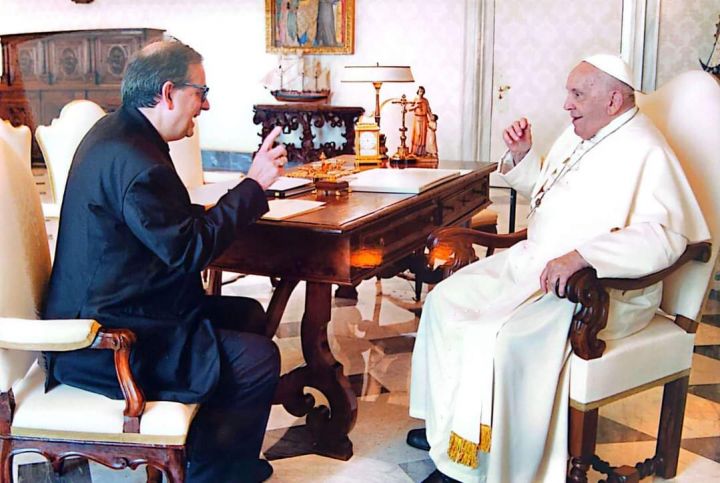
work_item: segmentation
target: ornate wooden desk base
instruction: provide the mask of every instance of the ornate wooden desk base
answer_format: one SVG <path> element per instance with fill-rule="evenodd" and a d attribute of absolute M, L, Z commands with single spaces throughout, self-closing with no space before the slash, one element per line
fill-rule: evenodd
<path fill-rule="evenodd" d="M 347 435 L 354 427 L 357 415 L 357 401 L 348 379 L 344 374 L 342 365 L 335 359 L 330 349 L 327 336 L 327 326 L 331 318 L 331 283 L 306 282 L 305 310 L 301 325 L 302 352 L 306 363 L 282 376 L 273 403 L 282 404 L 286 410 L 295 416 L 307 416 L 306 423 L 313 436 L 313 444 L 317 454 L 347 461 L 353 455 L 352 444 Z M 282 280 L 275 289 L 268 310 L 268 326 L 267 335 L 271 337 L 275 334 L 289 297 L 298 282 L 294 280 Z M 315 398 L 310 394 L 304 392 L 304 387 L 312 387 L 320 391 L 327 399 L 330 407 L 323 405 L 315 407 Z"/>

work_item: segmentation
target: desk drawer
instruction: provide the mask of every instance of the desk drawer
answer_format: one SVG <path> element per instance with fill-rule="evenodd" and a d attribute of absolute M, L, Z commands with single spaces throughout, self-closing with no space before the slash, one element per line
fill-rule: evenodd
<path fill-rule="evenodd" d="M 459 223 L 465 219 L 469 218 L 477 211 L 489 205 L 489 181 L 486 177 L 482 179 L 473 180 L 460 187 L 457 191 L 445 197 L 438 201 L 438 207 L 439 217 L 436 224 L 445 226 Z"/>
<path fill-rule="evenodd" d="M 354 262 L 354 267 L 370 268 L 371 265 L 377 265 L 396 260 L 405 256 L 424 245 L 426 238 L 437 226 L 437 209 L 435 204 L 429 202 L 408 213 L 390 219 L 380 220 L 375 224 L 364 229 L 353 238 L 351 243 Z"/>

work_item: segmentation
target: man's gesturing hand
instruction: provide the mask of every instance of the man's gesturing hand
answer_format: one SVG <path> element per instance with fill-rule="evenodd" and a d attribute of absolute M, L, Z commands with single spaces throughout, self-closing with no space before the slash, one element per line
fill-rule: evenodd
<path fill-rule="evenodd" d="M 276 126 L 264 140 L 254 158 L 251 166 L 248 172 L 247 177 L 254 179 L 265 190 L 282 174 L 284 165 L 287 163 L 287 153 L 284 145 L 280 144 L 276 147 L 272 147 L 275 140 L 282 132 L 282 127 Z"/>
<path fill-rule="evenodd" d="M 540 276 L 540 287 L 546 293 L 553 290 L 557 296 L 565 296 L 565 289 L 567 282 L 571 275 L 585 267 L 589 267 L 591 265 L 575 250 L 560 257 L 553 259 L 548 262 Z"/>
<path fill-rule="evenodd" d="M 522 160 L 531 148 L 532 144 L 531 126 L 525 117 L 513 122 L 513 123 L 504 130 L 503 135 L 503 139 L 511 154 L 516 164 Z"/>

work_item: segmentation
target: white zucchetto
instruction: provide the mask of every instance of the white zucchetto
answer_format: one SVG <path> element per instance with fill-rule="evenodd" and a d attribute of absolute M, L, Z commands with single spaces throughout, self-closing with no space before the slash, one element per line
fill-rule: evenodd
<path fill-rule="evenodd" d="M 618 80 L 628 85 L 634 90 L 638 90 L 634 84 L 632 71 L 628 64 L 619 57 L 611 54 L 599 54 L 587 57 L 581 60 L 590 64 Z"/>

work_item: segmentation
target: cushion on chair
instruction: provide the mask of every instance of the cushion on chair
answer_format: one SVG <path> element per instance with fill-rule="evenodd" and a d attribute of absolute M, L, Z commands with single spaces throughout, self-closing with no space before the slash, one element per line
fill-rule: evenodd
<path fill-rule="evenodd" d="M 29 350 L 34 351 L 46 350 L 55 351 L 68 351 L 88 347 L 95 338 L 100 326 L 94 319 L 34 320 L 0 317 L 0 348 Z"/>
<path fill-rule="evenodd" d="M 148 402 L 141 418 L 140 434 L 122 433 L 123 421 L 124 400 L 113 400 L 104 396 L 61 384 L 45 394 L 44 389 L 45 376 L 43 370 L 36 363 L 25 379 L 15 385 L 14 390 L 16 405 L 16 410 L 11 429 L 12 436 L 49 437 L 58 439 L 89 440 L 93 441 L 180 445 L 185 442 L 190 424 L 198 408 L 198 404 L 185 404 L 166 401 Z"/>
<path fill-rule="evenodd" d="M 489 209 L 483 209 L 473 215 L 470 222 L 470 227 L 474 229 L 481 226 L 493 225 L 497 225 L 498 217 L 497 213 Z"/>
<path fill-rule="evenodd" d="M 608 341 L 604 354 L 601 358 L 586 361 L 572 354 L 570 364 L 570 391 L 571 405 L 576 407 L 589 406 L 585 409 L 592 409 L 610 401 L 603 400 L 689 369 L 692 361 L 694 334 L 687 333 L 672 321 L 662 315 L 656 315 L 652 322 L 643 330 L 625 338 Z"/>

